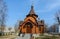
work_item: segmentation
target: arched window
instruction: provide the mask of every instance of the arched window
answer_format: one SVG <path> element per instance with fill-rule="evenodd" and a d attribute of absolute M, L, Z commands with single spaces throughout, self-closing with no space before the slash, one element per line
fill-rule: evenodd
<path fill-rule="evenodd" d="M 28 22 L 24 25 L 24 28 L 29 26 L 30 28 L 34 28 L 33 27 L 32 23 Z"/>

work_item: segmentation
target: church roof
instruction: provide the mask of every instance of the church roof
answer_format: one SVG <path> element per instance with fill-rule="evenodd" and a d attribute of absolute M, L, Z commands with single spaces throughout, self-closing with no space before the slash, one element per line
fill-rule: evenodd
<path fill-rule="evenodd" d="M 34 9 L 33 5 L 32 7 L 31 5 L 31 9 L 29 13 L 30 14 L 35 14 Z"/>
<path fill-rule="evenodd" d="M 27 16 L 27 17 L 33 15 L 37 17 L 39 16 L 35 14 L 34 10 L 34 6 L 32 4 L 31 9 L 28 15 Z"/>
<path fill-rule="evenodd" d="M 38 22 L 38 25 L 44 25 L 44 21 L 42 20 L 36 22 Z"/>

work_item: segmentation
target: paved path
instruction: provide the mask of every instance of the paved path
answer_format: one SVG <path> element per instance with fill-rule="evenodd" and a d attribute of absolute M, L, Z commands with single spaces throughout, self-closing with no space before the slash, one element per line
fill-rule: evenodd
<path fill-rule="evenodd" d="M 14 39 L 30 39 L 30 34 L 25 34 L 24 37 L 21 36 Z"/>

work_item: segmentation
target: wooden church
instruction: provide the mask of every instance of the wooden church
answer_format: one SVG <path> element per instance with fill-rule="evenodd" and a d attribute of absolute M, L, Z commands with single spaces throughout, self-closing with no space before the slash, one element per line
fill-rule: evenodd
<path fill-rule="evenodd" d="M 30 33 L 35 34 L 44 33 L 44 21 L 42 20 L 37 20 L 38 16 L 39 15 L 36 15 L 34 11 L 34 7 L 32 6 L 31 5 L 31 9 L 28 15 L 26 15 L 26 19 L 25 17 L 24 21 L 20 21 L 19 26 L 20 33 L 26 33 L 27 34 L 29 33 L 32 34 Z"/>

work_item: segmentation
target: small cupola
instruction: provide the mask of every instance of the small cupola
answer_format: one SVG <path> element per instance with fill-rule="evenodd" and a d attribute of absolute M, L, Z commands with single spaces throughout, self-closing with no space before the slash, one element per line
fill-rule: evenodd
<path fill-rule="evenodd" d="M 39 16 L 35 14 L 34 10 L 34 6 L 32 4 L 31 9 L 28 15 L 27 14 L 27 18 L 29 16 L 34 16 L 38 17 Z"/>

